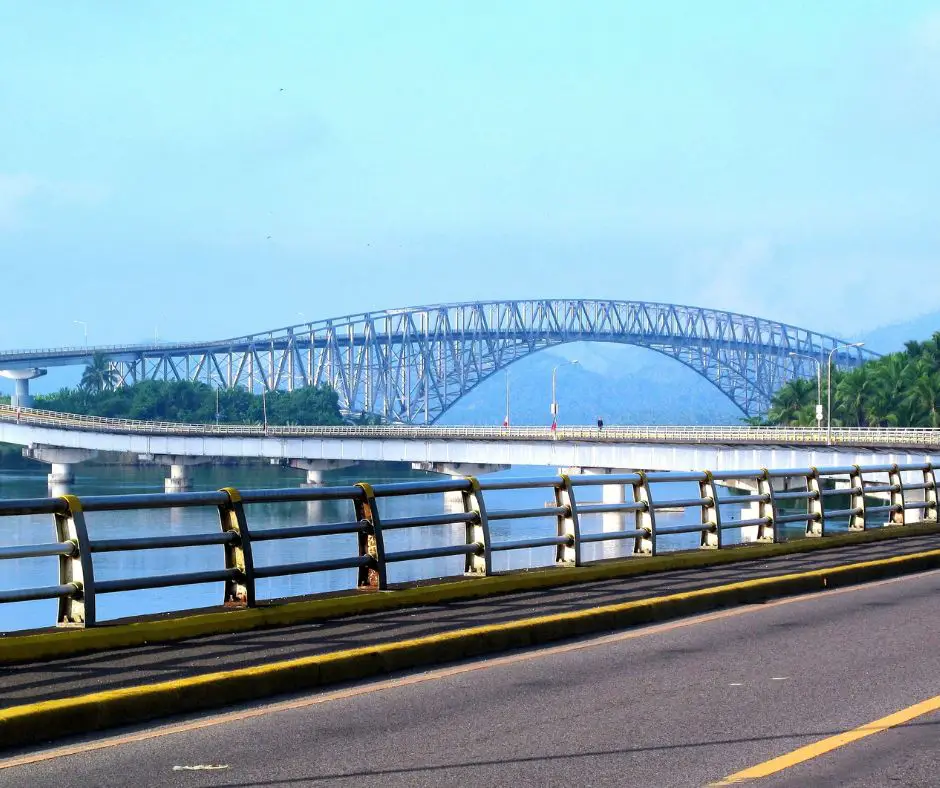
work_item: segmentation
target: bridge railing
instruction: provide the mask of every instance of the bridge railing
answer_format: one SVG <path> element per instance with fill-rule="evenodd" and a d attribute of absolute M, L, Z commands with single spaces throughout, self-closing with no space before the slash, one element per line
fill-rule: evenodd
<path fill-rule="evenodd" d="M 776 444 L 818 446 L 907 447 L 923 448 L 940 446 L 940 428 L 834 428 L 831 433 L 817 428 L 728 426 L 651 426 L 629 427 L 560 427 L 555 430 L 545 427 L 443 427 L 400 425 L 378 426 L 290 426 L 223 424 L 192 424 L 87 416 L 44 410 L 0 405 L 0 421 L 41 427 L 123 434 L 140 434 L 162 436 L 212 437 L 337 438 L 437 440 L 530 441 L 647 442 L 651 443 Z"/>
<path fill-rule="evenodd" d="M 0 519 L 29 515 L 52 515 L 57 541 L 0 547 L 0 562 L 51 556 L 58 559 L 58 580 L 50 585 L 0 589 L 0 603 L 58 599 L 57 624 L 91 626 L 98 624 L 97 599 L 100 594 L 221 582 L 223 605 L 255 607 L 256 580 L 345 569 L 356 569 L 356 588 L 389 589 L 388 568 L 392 564 L 455 556 L 464 558 L 464 575 L 478 577 L 494 574 L 494 553 L 554 547 L 554 566 L 582 566 L 586 544 L 626 542 L 635 557 L 654 556 L 670 549 L 665 542 L 678 535 L 697 535 L 699 549 L 720 549 L 745 542 L 781 542 L 793 533 L 784 527 L 796 523 L 801 537 L 822 538 L 837 532 L 937 520 L 937 486 L 934 466 L 923 464 L 719 472 L 637 473 L 481 479 L 474 478 L 291 489 L 237 490 L 233 488 L 204 492 L 62 497 L 0 501 Z M 216 512 L 219 529 L 192 534 L 169 533 L 121 538 L 91 538 L 86 519 L 101 512 L 208 507 Z M 96 580 L 96 556 L 107 553 L 205 547 L 222 546 L 222 563 L 207 570 Z M 355 515 L 344 522 L 319 522 L 271 528 L 256 527 L 247 513 L 253 504 L 346 501 Z M 349 535 L 350 554 L 310 561 L 259 564 L 252 549 L 262 543 L 332 535 Z M 465 538 L 447 544 L 395 551 L 387 549 L 386 537 L 391 531 L 458 526 Z M 451 510 L 406 517 L 382 517 L 388 498 L 444 493 L 460 500 Z M 552 500 L 538 507 L 494 508 L 497 491 L 543 490 Z M 512 537 L 519 521 L 542 518 L 555 523 L 552 536 Z M 671 510 L 694 514 L 693 522 L 657 523 L 657 515 Z M 613 490 L 612 500 L 589 501 L 590 488 Z M 606 518 L 603 530 L 585 530 L 585 521 L 598 514 Z M 507 521 L 511 530 L 496 539 L 491 524 Z M 675 485 L 697 490 L 697 495 L 675 497 Z M 835 509 L 840 498 L 849 504 Z"/>

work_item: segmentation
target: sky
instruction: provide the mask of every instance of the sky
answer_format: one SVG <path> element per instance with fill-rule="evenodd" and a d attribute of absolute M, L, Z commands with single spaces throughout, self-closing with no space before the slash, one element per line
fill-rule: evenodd
<path fill-rule="evenodd" d="M 502 298 L 591 297 L 674 302 L 744 312 L 846 336 L 938 309 L 940 232 L 940 2 L 852 0 L 505 2 L 478 0 L 295 2 L 0 1 L 0 348 L 73 345 L 110 343 L 221 338 L 350 313 L 431 303 Z"/>

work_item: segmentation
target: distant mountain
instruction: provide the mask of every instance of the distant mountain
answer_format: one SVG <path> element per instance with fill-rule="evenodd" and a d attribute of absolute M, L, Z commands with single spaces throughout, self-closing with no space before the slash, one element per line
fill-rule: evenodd
<path fill-rule="evenodd" d="M 932 312 L 905 321 L 883 326 L 872 330 L 859 337 L 865 342 L 867 348 L 879 353 L 889 353 L 903 350 L 905 342 L 911 340 L 923 341 L 927 339 L 935 332 L 940 330 L 940 312 Z"/>
<path fill-rule="evenodd" d="M 559 405 L 559 424 L 594 424 L 599 416 L 608 424 L 736 424 L 743 415 L 719 390 L 682 364 L 649 350 L 635 347 L 595 343 L 578 343 L 548 350 L 520 360 L 509 369 L 511 420 L 513 425 L 547 425 L 551 423 L 551 380 L 552 368 L 568 359 L 578 359 L 580 363 L 559 368 L 557 375 L 557 394 Z M 506 375 L 501 371 L 459 401 L 445 414 L 440 424 L 500 425 L 505 415 Z"/>

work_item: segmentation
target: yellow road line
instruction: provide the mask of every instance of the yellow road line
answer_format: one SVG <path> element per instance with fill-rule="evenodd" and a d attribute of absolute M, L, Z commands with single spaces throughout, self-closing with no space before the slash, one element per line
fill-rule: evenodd
<path fill-rule="evenodd" d="M 498 657 L 491 657 L 468 663 L 332 691 L 233 712 L 226 712 L 193 720 L 77 744 L 0 760 L 1 770 L 183 733 L 356 697 L 377 692 L 417 685 L 458 675 L 614 644 L 742 615 L 758 614 L 779 606 L 813 602 L 821 597 L 817 594 L 787 598 L 705 614 L 680 620 L 647 626 L 641 629 L 596 637 L 583 641 L 542 648 L 538 650 Z M 826 591 L 826 598 L 905 581 L 922 575 L 910 575 Z"/>
<path fill-rule="evenodd" d="M 918 717 L 940 710 L 940 695 L 939 695 L 856 728 L 818 741 L 733 774 L 711 785 L 722 786 L 763 778 L 828 753 L 838 748 L 872 735 L 906 723 Z"/>

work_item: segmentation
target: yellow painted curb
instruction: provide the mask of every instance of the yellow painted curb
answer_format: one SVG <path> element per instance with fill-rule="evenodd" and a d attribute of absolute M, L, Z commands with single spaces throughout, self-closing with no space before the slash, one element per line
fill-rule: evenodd
<path fill-rule="evenodd" d="M 754 580 L 572 612 L 539 616 L 498 624 L 480 626 L 424 637 L 287 660 L 253 667 L 12 707 L 0 711 L 0 743 L 7 748 L 187 712 L 215 708 L 238 702 L 469 657 L 706 612 L 710 610 L 940 568 L 940 549 L 889 558 Z"/>
<path fill-rule="evenodd" d="M 688 569 L 701 568 L 894 539 L 940 534 L 940 524 L 892 526 L 855 533 L 776 544 L 754 544 L 715 551 L 699 550 L 658 556 L 610 561 L 574 568 L 548 568 L 473 579 L 463 579 L 385 592 L 366 590 L 326 598 L 266 605 L 250 609 L 225 610 L 206 613 L 182 614 L 128 623 L 107 624 L 88 629 L 61 629 L 32 634 L 0 636 L 0 665 L 26 663 L 148 644 L 172 642 L 206 635 L 227 634 L 281 626 L 288 626 L 356 615 L 584 583 Z"/>

